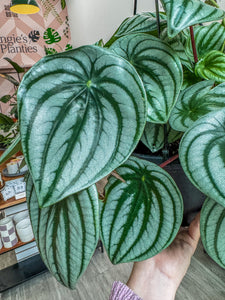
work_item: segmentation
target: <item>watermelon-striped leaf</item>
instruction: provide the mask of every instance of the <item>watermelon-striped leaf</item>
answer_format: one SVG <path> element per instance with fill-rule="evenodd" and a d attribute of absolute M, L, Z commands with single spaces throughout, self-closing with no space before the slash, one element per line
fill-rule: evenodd
<path fill-rule="evenodd" d="M 128 34 L 135 33 L 143 33 L 150 32 L 156 30 L 157 30 L 157 20 L 155 14 L 155 13 L 148 12 L 144 12 L 144 13 L 137 14 L 124 20 L 120 26 L 115 34 L 116 37 L 120 37 Z M 161 26 L 164 25 L 165 27 L 166 23 L 166 18 L 165 14 L 160 13 Z"/>
<path fill-rule="evenodd" d="M 204 79 L 213 80 L 220 83 L 225 81 L 225 53 L 215 50 L 214 50 L 205 54 L 198 62 L 195 66 L 195 71 L 196 75 Z"/>
<path fill-rule="evenodd" d="M 221 108 L 225 108 L 225 82 L 213 88 L 214 81 L 203 81 L 189 87 L 183 91 L 181 93 L 172 112 L 169 120 L 172 127 L 176 130 L 185 131 L 198 119 L 203 116 L 212 111 L 220 110 Z"/>
<path fill-rule="evenodd" d="M 215 22 L 207 26 L 198 26 L 194 28 L 194 35 L 196 47 L 198 58 L 200 58 L 208 52 L 212 50 L 221 50 L 225 39 L 225 27 L 219 23 Z M 186 43 L 186 53 L 188 56 L 194 63 L 193 49 L 192 51 L 191 37 L 189 32 L 189 36 Z"/>
<path fill-rule="evenodd" d="M 74 50 L 45 57 L 36 64 L 25 75 L 19 89 L 18 94 L 19 115 L 22 145 L 25 158 L 31 172 L 40 206 L 47 207 L 93 184 L 108 174 L 129 157 L 140 139 L 144 129 L 146 118 L 146 106 L 145 93 L 142 82 L 135 70 L 128 62 L 110 51 L 96 46 L 85 46 Z"/>
<path fill-rule="evenodd" d="M 178 188 L 169 174 L 157 165 L 137 158 L 131 157 L 129 160 L 117 169 L 118 174 L 126 181 L 125 183 L 112 177 L 106 187 L 105 203 L 102 205 L 100 215 L 100 227 L 102 240 L 110 259 L 114 264 L 133 261 L 140 261 L 153 256 L 169 246 L 175 237 L 180 227 L 183 215 L 183 204 L 182 197 Z"/>
<path fill-rule="evenodd" d="M 210 6 L 199 0 L 188 0 L 190 1 L 182 0 L 160 0 L 166 12 L 167 17 L 168 21 L 168 36 L 173 37 L 181 31 L 189 26 L 205 22 L 213 21 L 222 19 L 225 17 L 225 13 L 223 10 Z"/>
<path fill-rule="evenodd" d="M 148 106 L 148 114 L 147 121 L 155 123 L 167 123 L 171 111 L 177 99 L 177 97 L 181 88 L 182 80 L 182 67 L 179 59 L 177 55 L 167 43 L 155 37 L 142 33 L 144 34 L 132 34 L 121 38 L 114 42 L 110 48 L 112 51 L 128 60 L 136 69 L 140 76 L 144 84 L 147 96 Z"/>
<path fill-rule="evenodd" d="M 190 180 L 198 189 L 219 203 L 225 206 L 225 171 L 224 167 L 225 157 L 225 108 L 218 111 L 209 113 L 195 122 L 186 132 L 183 137 L 180 144 L 179 153 L 180 161 L 183 169 Z"/>
<path fill-rule="evenodd" d="M 211 258 L 223 268 L 225 268 L 225 242 L 224 244 L 225 236 L 225 208 L 211 199 L 207 199 L 204 204 L 201 211 L 200 226 L 201 235 L 201 239 L 203 243 L 204 248 Z"/>
<path fill-rule="evenodd" d="M 96 247 L 99 237 L 99 213 L 98 196 L 96 188 L 94 185 L 87 189 L 77 194 L 72 195 L 60 202 L 49 207 L 41 209 L 39 207 L 37 197 L 31 176 L 29 176 L 27 184 L 27 198 L 34 235 L 42 258 L 49 271 L 55 276 L 57 280 L 66 286 L 73 289 L 78 279 L 86 269 L 91 259 Z"/>
<path fill-rule="evenodd" d="M 190 86 L 191 86 L 198 82 L 202 81 L 202 79 L 196 76 L 194 72 L 194 68 L 191 70 L 184 67 L 183 70 L 183 81 L 182 90 L 183 90 L 189 87 Z"/>
<path fill-rule="evenodd" d="M 141 140 L 145 145 L 147 147 L 151 150 L 150 151 L 154 153 L 163 148 L 165 140 L 164 133 L 164 127 L 165 125 L 160 124 L 156 124 L 147 122 L 145 128 L 144 132 L 142 136 Z M 168 143 L 172 143 L 177 140 L 182 136 L 182 132 L 176 131 L 172 129 L 168 123 L 167 124 L 167 137 Z"/>

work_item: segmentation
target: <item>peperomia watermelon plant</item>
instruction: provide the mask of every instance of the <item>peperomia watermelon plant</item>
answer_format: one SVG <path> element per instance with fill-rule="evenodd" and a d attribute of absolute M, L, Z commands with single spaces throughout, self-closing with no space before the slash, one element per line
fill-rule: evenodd
<path fill-rule="evenodd" d="M 182 167 L 193 184 L 209 197 L 205 202 L 201 217 L 201 235 L 206 250 L 221 266 L 225 267 L 224 247 L 225 217 L 225 137 L 225 29 L 223 20 L 225 11 L 199 0 L 161 0 L 166 13 L 142 13 L 126 19 L 113 36 L 103 47 L 99 45 L 84 46 L 70 51 L 45 57 L 32 67 L 23 79 L 18 91 L 18 106 L 22 147 L 30 173 L 27 185 L 27 196 L 33 229 L 43 261 L 55 277 L 66 286 L 74 288 L 77 280 L 85 270 L 95 250 L 97 242 L 101 238 L 111 261 L 117 263 L 142 260 L 155 255 L 167 247 L 172 242 L 178 231 L 182 221 L 183 207 L 181 193 L 170 175 L 157 165 L 131 156 L 140 139 L 154 152 L 163 147 L 164 141 L 174 141 L 182 136 L 179 152 Z M 110 177 L 105 189 L 104 200 L 99 200 L 95 184 L 116 169 L 119 178 Z M 212 5 L 216 2 L 206 1 Z"/>

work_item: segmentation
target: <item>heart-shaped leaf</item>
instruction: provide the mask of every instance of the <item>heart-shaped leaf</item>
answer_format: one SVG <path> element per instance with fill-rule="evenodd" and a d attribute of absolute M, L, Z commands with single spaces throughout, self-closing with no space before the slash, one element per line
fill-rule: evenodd
<path fill-rule="evenodd" d="M 225 39 L 225 27 L 219 23 L 215 22 L 207 26 L 198 26 L 194 28 L 194 35 L 197 53 L 198 54 L 198 58 L 200 58 L 208 52 L 212 50 L 221 50 Z M 190 32 L 186 44 L 186 53 L 192 60 L 194 63 L 194 59 L 191 40 Z"/>
<path fill-rule="evenodd" d="M 185 133 L 181 141 L 179 151 L 180 155 L 179 156 L 182 167 L 190 180 L 198 189 L 214 200 L 223 205 L 225 205 L 225 171 L 224 167 L 225 157 L 225 108 L 218 111 L 210 113 L 196 121 Z"/>
<path fill-rule="evenodd" d="M 189 87 L 183 91 L 181 93 L 172 112 L 169 120 L 171 125 L 174 129 L 182 131 L 186 131 L 196 120 L 203 116 L 212 111 L 220 110 L 221 108 L 225 108 L 225 83 L 221 83 L 221 84 L 213 88 L 213 81 L 203 81 Z"/>
<path fill-rule="evenodd" d="M 140 78 L 132 66 L 128 62 L 107 50 L 96 46 L 85 46 L 77 49 L 46 57 L 39 61 L 24 77 L 19 89 L 18 98 L 22 148 L 34 182 L 40 206 L 47 207 L 93 184 L 108 174 L 128 158 L 137 144 L 143 132 L 146 119 L 146 107 L 145 92 Z"/>
<path fill-rule="evenodd" d="M 145 145 L 147 147 L 151 150 L 150 151 L 154 153 L 163 148 L 165 140 L 164 133 L 164 126 L 167 126 L 167 137 L 168 143 L 172 143 L 177 140 L 182 136 L 182 132 L 176 131 L 171 128 L 169 124 L 165 125 L 146 122 L 146 124 L 144 132 L 142 136 L 141 140 Z"/>
<path fill-rule="evenodd" d="M 181 31 L 189 26 L 205 22 L 213 21 L 222 19 L 225 17 L 225 13 L 223 10 L 210 6 L 199 0 L 160 0 L 166 12 L 168 20 L 168 36 L 173 37 Z"/>
<path fill-rule="evenodd" d="M 145 34 L 132 34 L 121 38 L 114 42 L 109 49 L 128 60 L 136 69 L 140 76 L 144 84 L 147 96 L 148 104 L 148 114 L 147 121 L 154 123 L 167 123 L 171 111 L 177 99 L 182 83 L 182 67 L 179 59 L 177 55 L 167 43 L 153 36 Z"/>
<path fill-rule="evenodd" d="M 223 53 L 219 51 L 214 50 L 205 54 L 198 62 L 195 66 L 195 71 L 196 75 L 202 78 L 210 80 L 213 80 L 220 83 L 225 81 L 225 53 Z"/>
<path fill-rule="evenodd" d="M 99 218 L 98 195 L 95 185 L 77 194 L 72 195 L 60 202 L 49 207 L 41 209 L 39 207 L 35 189 L 30 175 L 27 184 L 27 198 L 30 216 L 34 234 L 41 256 L 48 269 L 56 278 L 59 281 L 66 286 L 73 289 L 78 279 L 86 269 L 91 259 L 96 247 L 99 237 Z"/>
<path fill-rule="evenodd" d="M 207 199 L 204 204 L 201 211 L 200 227 L 201 235 L 201 239 L 203 243 L 204 248 L 213 260 L 217 263 L 223 268 L 225 268 L 225 242 L 224 244 L 225 236 L 225 208 L 211 199 Z"/>
<path fill-rule="evenodd" d="M 158 166 L 150 162 L 131 157 L 129 160 L 117 169 L 118 174 L 127 182 L 123 182 L 112 177 L 106 187 L 105 203 L 102 207 L 100 215 L 100 223 L 101 237 L 110 259 L 115 264 L 125 262 L 144 260 L 157 254 L 169 245 L 175 237 L 180 227 L 183 215 L 183 204 L 182 197 L 178 188 L 169 174 Z"/>

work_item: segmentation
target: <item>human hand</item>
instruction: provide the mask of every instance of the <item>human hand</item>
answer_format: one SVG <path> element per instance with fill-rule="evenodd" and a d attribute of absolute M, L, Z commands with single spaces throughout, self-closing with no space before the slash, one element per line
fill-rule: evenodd
<path fill-rule="evenodd" d="M 181 228 L 171 245 L 160 253 L 153 257 L 144 261 L 134 263 L 133 269 L 127 284 L 129 288 L 133 290 L 136 294 L 144 300 L 171 300 L 175 298 L 176 291 L 188 269 L 190 264 L 191 258 L 195 251 L 200 237 L 200 212 L 192 222 L 188 228 Z"/>

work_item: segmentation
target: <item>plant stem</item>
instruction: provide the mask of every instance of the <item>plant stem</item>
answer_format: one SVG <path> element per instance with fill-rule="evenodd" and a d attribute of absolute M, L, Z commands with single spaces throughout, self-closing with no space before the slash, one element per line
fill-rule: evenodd
<path fill-rule="evenodd" d="M 160 167 L 164 168 L 165 166 L 171 163 L 175 160 L 179 158 L 179 154 L 177 154 L 175 155 L 169 159 L 160 164 Z"/>
<path fill-rule="evenodd" d="M 160 37 L 160 32 L 161 34 L 160 29 L 160 20 L 159 7 L 158 0 L 155 0 L 156 15 L 157 19 L 157 25 L 158 37 Z"/>
<path fill-rule="evenodd" d="M 134 7 L 133 14 L 136 15 L 137 11 L 137 0 L 134 0 Z"/>
<path fill-rule="evenodd" d="M 194 34 L 193 26 L 190 26 L 190 31 L 191 39 L 192 47 L 194 58 L 195 63 L 199 62 L 198 61 L 198 57 L 196 47 L 195 41 Z"/>

